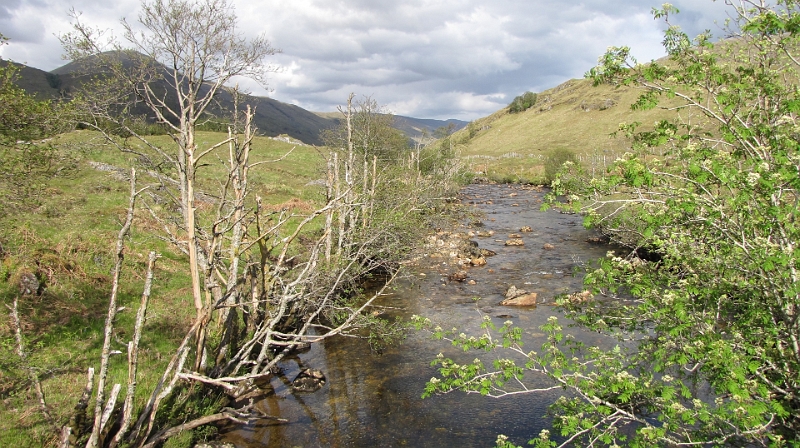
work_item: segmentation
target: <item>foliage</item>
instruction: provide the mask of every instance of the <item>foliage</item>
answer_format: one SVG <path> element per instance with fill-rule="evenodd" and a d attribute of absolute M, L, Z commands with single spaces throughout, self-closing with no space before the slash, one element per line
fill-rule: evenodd
<path fill-rule="evenodd" d="M 18 69 L 12 64 L 5 64 L 0 69 L 0 218 L 5 217 L 12 213 L 32 208 L 38 205 L 39 195 L 44 192 L 51 178 L 57 174 L 64 174 L 74 167 L 74 159 L 47 142 L 40 141 L 66 129 L 70 123 L 67 106 L 47 101 L 39 101 L 27 94 L 15 84 L 18 77 Z M 5 38 L 0 34 L 0 45 L 5 44 Z"/>
<path fill-rule="evenodd" d="M 528 91 L 521 95 L 514 98 L 514 100 L 508 105 L 509 113 L 518 113 L 523 112 L 529 109 L 535 105 L 539 96 L 535 93 Z"/>
<path fill-rule="evenodd" d="M 546 157 L 544 165 L 545 175 L 545 182 L 550 183 L 555 179 L 558 172 L 565 163 L 569 162 L 576 165 L 578 161 L 577 155 L 571 150 L 563 148 L 557 148 Z"/>
<path fill-rule="evenodd" d="M 511 325 L 498 329 L 500 336 L 475 338 L 433 332 L 465 348 L 499 350 L 499 361 L 492 369 L 477 363 L 462 365 L 449 360 L 438 360 L 442 377 L 429 381 L 427 394 L 463 390 L 502 396 L 526 374 L 544 375 L 569 392 L 551 407 L 554 428 L 562 438 L 556 441 L 544 436 L 530 442 L 535 445 L 628 446 L 799 446 L 800 440 L 800 291 L 797 210 L 800 170 L 798 64 L 796 56 L 800 34 L 800 2 L 779 0 L 775 6 L 747 0 L 732 6 L 736 38 L 714 43 L 707 32 L 693 41 L 669 21 L 677 10 L 669 4 L 653 13 L 668 24 L 664 44 L 670 59 L 645 65 L 636 64 L 627 48 L 612 48 L 589 74 L 595 82 L 640 88 L 642 94 L 632 108 L 638 111 L 679 102 L 679 119 L 658 121 L 652 130 L 641 130 L 637 124 L 623 124 L 619 130 L 634 143 L 631 152 L 619 158 L 604 178 L 590 179 L 569 167 L 556 180 L 550 202 L 566 195 L 572 202 L 558 205 L 587 213 L 586 224 L 601 226 L 617 240 L 634 244 L 630 255 L 611 253 L 584 281 L 598 296 L 588 300 L 561 299 L 560 303 L 577 323 L 626 341 L 613 351 L 573 344 L 554 319 L 542 328 L 549 338 L 539 353 L 522 351 Z M 502 354 L 511 349 L 518 360 L 505 362 Z M 507 439 L 498 439 L 498 445 L 507 446 Z"/>

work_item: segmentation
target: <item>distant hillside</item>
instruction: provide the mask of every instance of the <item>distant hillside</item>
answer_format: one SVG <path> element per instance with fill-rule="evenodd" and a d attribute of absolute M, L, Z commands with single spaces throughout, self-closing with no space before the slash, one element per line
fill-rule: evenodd
<path fill-rule="evenodd" d="M 468 122 L 454 119 L 443 120 L 431 119 L 423 119 L 394 115 L 394 127 L 402 132 L 411 139 L 415 141 L 421 140 L 423 136 L 432 137 L 435 130 L 447 126 L 452 123 L 455 131 L 462 129 L 468 125 Z M 342 113 L 338 112 L 314 112 L 319 116 L 327 119 L 340 120 L 342 117 Z"/>
<path fill-rule="evenodd" d="M 537 102 L 533 107 L 522 113 L 512 114 L 505 108 L 489 116 L 476 120 L 465 129 L 454 135 L 457 150 L 473 170 L 506 179 L 535 180 L 543 175 L 543 164 L 547 155 L 558 149 L 566 149 L 578 155 L 588 168 L 601 169 L 627 150 L 630 143 L 623 138 L 611 138 L 610 134 L 616 131 L 621 123 L 639 121 L 646 128 L 658 120 L 674 116 L 672 112 L 660 109 L 633 112 L 630 107 L 640 93 L 636 88 L 616 88 L 606 85 L 594 87 L 591 80 L 574 79 L 538 94 Z"/>
<path fill-rule="evenodd" d="M 453 124 L 454 126 L 453 130 L 457 131 L 467 126 L 469 122 L 453 119 L 444 120 L 426 119 L 421 119 L 403 116 L 395 116 L 394 126 L 410 137 L 416 139 L 424 134 L 428 136 L 432 136 L 435 130 Z"/>
<path fill-rule="evenodd" d="M 246 102 L 255 107 L 256 112 L 254 121 L 259 133 L 269 136 L 287 135 L 308 144 L 322 145 L 321 132 L 336 125 L 340 117 L 340 113 L 313 113 L 294 105 L 284 103 L 267 97 L 247 96 Z M 21 70 L 17 84 L 27 92 L 41 99 L 49 99 L 67 97 L 79 88 L 82 81 L 93 75 L 92 64 L 85 62 L 72 62 L 48 72 L 20 64 L 14 64 Z M 434 130 L 452 123 L 457 131 L 468 124 L 459 120 L 434 120 L 395 116 L 395 127 L 403 132 L 411 139 L 417 139 L 425 133 L 432 135 Z M 220 107 L 214 112 L 221 115 L 234 104 L 230 95 L 224 92 L 219 97 Z M 150 112 L 143 108 L 136 112 L 146 115 Z M 0 59 L 0 64 L 4 65 L 10 63 Z"/>
<path fill-rule="evenodd" d="M 33 95 L 40 99 L 51 99 L 61 97 L 63 91 L 67 89 L 71 83 L 71 75 L 62 76 L 24 65 L 15 63 L 0 59 L 0 66 L 4 67 L 10 64 L 17 67 L 19 76 L 16 83 L 29 94 Z"/>
<path fill-rule="evenodd" d="M 323 130 L 333 126 L 335 122 L 324 118 L 296 106 L 280 102 L 270 98 L 247 95 L 243 101 L 254 107 L 256 111 L 254 121 L 259 133 L 268 136 L 276 136 L 284 134 L 308 144 L 321 145 L 322 141 L 320 135 Z M 65 77 L 70 80 L 70 86 L 77 84 L 74 80 L 93 72 L 92 62 L 82 61 L 69 63 L 52 71 L 51 75 Z M 224 116 L 227 111 L 232 109 L 233 105 L 232 96 L 226 92 L 222 92 L 218 97 L 218 106 L 211 112 L 217 115 Z M 168 97 L 168 102 L 176 103 L 176 98 Z M 164 82 L 162 89 L 172 93 Z M 140 113 L 148 114 L 148 110 L 142 109 Z"/>

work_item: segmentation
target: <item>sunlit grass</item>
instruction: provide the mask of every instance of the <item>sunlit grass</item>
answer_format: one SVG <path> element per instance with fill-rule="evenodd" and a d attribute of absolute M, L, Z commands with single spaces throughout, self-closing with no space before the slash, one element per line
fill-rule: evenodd
<path fill-rule="evenodd" d="M 129 190 L 126 172 L 140 160 L 138 155 L 121 152 L 91 131 L 75 131 L 52 140 L 66 151 L 74 151 L 79 161 L 77 169 L 66 176 L 56 177 L 40 195 L 41 204 L 28 212 L 11 216 L 1 225 L 0 242 L 7 254 L 0 265 L 0 302 L 9 307 L 18 293 L 15 281 L 21 272 L 33 272 L 44 281 L 44 292 L 38 296 L 19 297 L 19 310 L 29 363 L 40 376 L 46 398 L 58 425 L 66 424 L 85 385 L 87 368 L 99 366 L 104 324 L 111 285 L 115 241 L 127 209 Z M 118 304 L 126 308 L 118 315 L 112 348 L 123 352 L 132 332 L 145 275 L 147 255 L 151 250 L 160 253 L 140 354 L 137 405 L 141 407 L 195 316 L 185 256 L 163 238 L 163 226 L 141 206 L 137 211 L 130 238 L 126 242 L 126 251 Z M 263 162 L 250 171 L 252 194 L 247 206 L 254 209 L 256 194 L 268 210 L 304 215 L 324 203 L 324 190 L 315 181 L 324 178 L 325 150 L 259 137 L 253 143 L 251 162 Z M 0 399 L 0 446 L 27 447 L 53 445 L 57 437 L 39 412 L 37 400 L 19 360 L 9 319 L 0 320 Z M 198 172 L 200 193 L 218 198 L 226 181 L 227 145 L 208 154 Z M 110 382 L 126 383 L 127 361 L 125 354 L 112 357 Z M 159 183 L 139 163 L 137 184 L 158 194 Z M 142 200 L 148 201 L 158 214 L 178 216 L 170 202 L 157 203 L 146 194 Z M 221 133 L 201 132 L 198 136 L 200 145 L 211 145 L 227 137 Z M 199 200 L 200 221 L 213 220 L 215 205 Z M 157 136 L 150 139 L 170 153 L 175 153 L 174 143 L 167 136 Z M 130 140 L 130 149 L 141 150 L 142 146 Z"/>
<path fill-rule="evenodd" d="M 559 149 L 567 149 L 579 156 L 581 163 L 589 169 L 602 169 L 617 157 L 630 149 L 630 142 L 624 138 L 612 138 L 611 134 L 618 130 L 620 123 L 641 122 L 643 129 L 649 129 L 658 120 L 676 118 L 676 112 L 663 109 L 655 109 L 647 111 L 632 111 L 630 105 L 635 102 L 641 91 L 631 88 L 615 88 L 611 86 L 594 87 L 591 80 L 582 79 L 569 81 L 552 89 L 539 93 L 536 105 L 523 113 L 509 114 L 505 109 L 475 122 L 473 136 L 469 138 L 469 127 L 454 134 L 455 148 L 471 170 L 484 173 L 497 180 L 520 180 L 533 182 L 542 181 L 544 160 L 553 152 Z"/>

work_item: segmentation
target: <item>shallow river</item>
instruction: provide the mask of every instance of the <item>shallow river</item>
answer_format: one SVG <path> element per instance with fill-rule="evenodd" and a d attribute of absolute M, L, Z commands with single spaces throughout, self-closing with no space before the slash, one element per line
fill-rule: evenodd
<path fill-rule="evenodd" d="M 412 332 L 403 344 L 388 349 L 382 354 L 372 353 L 366 341 L 344 337 L 329 340 L 283 365 L 286 378 L 293 379 L 302 367 L 318 368 L 327 376 L 327 382 L 319 391 L 312 393 L 293 393 L 286 379 L 274 378 L 271 384 L 275 391 L 257 405 L 268 414 L 286 419 L 288 423 L 264 421 L 249 425 L 224 428 L 223 440 L 240 447 L 493 447 L 497 434 L 505 434 L 518 444 L 524 444 L 550 424 L 546 416 L 547 406 L 561 395 L 561 391 L 497 399 L 459 393 L 420 399 L 426 382 L 437 373 L 429 363 L 439 353 L 470 362 L 476 355 L 460 353 L 444 342 L 432 340 L 425 334 Z M 461 232 L 493 232 L 493 236 L 472 238 L 483 248 L 496 252 L 483 267 L 467 267 L 467 282 L 448 281 L 447 275 L 458 270 L 449 257 L 423 259 L 420 264 L 405 267 L 414 279 L 400 282 L 392 293 L 381 298 L 380 305 L 390 307 L 391 317 L 405 319 L 415 314 L 427 317 L 447 328 L 455 327 L 475 335 L 483 313 L 490 315 L 498 326 L 509 319 L 525 330 L 526 348 L 538 350 L 544 338 L 539 329 L 551 315 L 560 315 L 549 303 L 556 294 L 576 292 L 582 290 L 580 267 L 604 256 L 609 247 L 586 242 L 595 234 L 584 229 L 579 216 L 539 211 L 544 193 L 516 186 L 474 185 L 462 190 L 463 200 L 483 211 L 482 226 L 465 225 Z M 499 306 L 504 294 L 511 284 L 537 294 L 542 304 L 535 307 L 521 308 Z M 566 329 L 587 344 L 605 344 L 599 335 Z M 504 246 L 511 232 L 520 233 L 525 246 Z M 523 226 L 530 226 L 533 232 L 521 233 Z"/>

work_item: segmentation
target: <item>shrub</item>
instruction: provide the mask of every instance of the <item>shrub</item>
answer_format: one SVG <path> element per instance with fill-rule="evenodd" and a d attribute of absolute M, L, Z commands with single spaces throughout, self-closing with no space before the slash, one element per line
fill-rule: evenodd
<path fill-rule="evenodd" d="M 545 161 L 544 167 L 545 171 L 545 181 L 549 184 L 555 179 L 558 172 L 562 167 L 565 162 L 572 162 L 577 164 L 578 160 L 576 154 L 571 150 L 564 148 L 558 148 L 548 155 Z"/>
<path fill-rule="evenodd" d="M 516 113 L 523 112 L 527 110 L 535 105 L 537 101 L 538 95 L 535 93 L 528 91 L 522 95 L 518 96 L 510 103 L 509 108 L 509 113 Z"/>

